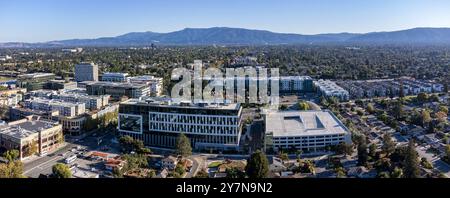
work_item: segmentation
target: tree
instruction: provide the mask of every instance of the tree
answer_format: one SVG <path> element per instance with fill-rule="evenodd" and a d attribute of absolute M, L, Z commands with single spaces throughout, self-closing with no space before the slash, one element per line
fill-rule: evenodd
<path fill-rule="evenodd" d="M 417 101 L 421 103 L 424 103 L 428 101 L 428 99 L 429 99 L 427 94 L 425 93 L 419 93 L 417 97 Z"/>
<path fill-rule="evenodd" d="M 432 119 L 429 111 L 427 110 L 423 110 L 421 114 L 421 116 L 422 126 L 425 127 L 427 123 L 428 125 L 429 121 L 430 123 Z"/>
<path fill-rule="evenodd" d="M 233 168 L 227 168 L 226 171 L 226 178 L 245 178 L 245 173 L 239 169 L 235 167 L 231 167 Z"/>
<path fill-rule="evenodd" d="M 421 159 L 420 163 L 424 168 L 429 169 L 433 169 L 433 165 L 424 157 L 422 158 Z"/>
<path fill-rule="evenodd" d="M 287 153 L 283 152 L 279 154 L 279 158 L 284 162 L 284 161 L 288 161 L 289 159 L 289 157 Z"/>
<path fill-rule="evenodd" d="M 11 162 L 19 159 L 20 155 L 20 152 L 18 150 L 12 149 L 14 150 L 9 150 L 4 153 L 3 156 L 7 161 L 8 159 L 8 162 Z"/>
<path fill-rule="evenodd" d="M 375 158 L 376 156 L 376 152 L 377 148 L 376 144 L 370 144 L 369 149 L 369 155 L 370 157 Z"/>
<path fill-rule="evenodd" d="M 267 158 L 265 154 L 259 150 L 257 151 L 251 155 L 246 166 L 245 170 L 249 178 L 266 178 L 268 174 L 269 170 L 269 163 Z"/>
<path fill-rule="evenodd" d="M 178 138 L 176 144 L 176 154 L 185 157 L 190 156 L 192 153 L 192 149 L 189 138 L 185 135 L 186 134 L 181 133 Z"/>
<path fill-rule="evenodd" d="M 304 102 L 299 102 L 298 104 L 299 110 L 304 111 L 311 109 L 310 108 L 309 104 L 308 103 L 303 101 Z"/>
<path fill-rule="evenodd" d="M 70 168 L 66 165 L 61 163 L 58 163 L 52 167 L 52 171 L 53 177 L 58 178 L 70 178 L 72 175 Z"/>
<path fill-rule="evenodd" d="M 209 178 L 209 174 L 206 172 L 207 171 L 203 169 L 198 172 L 197 173 L 194 177 L 195 178 Z"/>
<path fill-rule="evenodd" d="M 134 143 L 133 145 L 134 139 L 130 136 L 123 136 L 119 138 L 119 143 L 120 143 L 123 150 L 125 150 L 128 154 L 128 152 L 132 151 L 133 147 Z"/>
<path fill-rule="evenodd" d="M 383 140 L 382 151 L 388 155 L 388 156 L 394 152 L 395 150 L 395 144 L 392 140 L 391 135 L 388 133 L 387 133 L 383 136 Z"/>
<path fill-rule="evenodd" d="M 448 162 L 446 163 L 450 163 L 450 145 L 446 145 L 445 148 L 445 156 L 443 157 L 443 161 Z"/>
<path fill-rule="evenodd" d="M 391 178 L 401 178 L 403 175 L 403 170 L 401 168 L 397 167 L 395 167 L 391 174 Z"/>
<path fill-rule="evenodd" d="M 393 113 L 396 119 L 399 119 L 403 118 L 404 114 L 403 106 L 402 102 L 399 101 L 394 104 Z"/>
<path fill-rule="evenodd" d="M 21 161 L 15 160 L 17 161 L 10 161 L 7 163 L 0 163 L 0 178 L 23 178 L 24 176 L 22 175 L 23 171 L 23 164 Z"/>
<path fill-rule="evenodd" d="M 337 146 L 336 151 L 336 153 L 340 155 L 344 154 L 345 156 L 350 155 L 353 153 L 353 146 L 354 145 L 345 143 L 341 143 Z"/>
<path fill-rule="evenodd" d="M 369 103 L 367 106 L 367 110 L 366 108 L 367 112 L 369 112 L 371 114 L 375 113 L 376 110 L 372 103 Z"/>
<path fill-rule="evenodd" d="M 440 106 L 439 109 L 439 111 L 444 112 L 442 113 L 448 114 L 449 112 L 448 107 L 444 106 Z"/>
<path fill-rule="evenodd" d="M 182 164 L 180 163 L 178 163 L 177 166 L 176 166 L 174 171 L 180 175 L 181 176 L 183 176 L 186 172 L 186 171 Z"/>
<path fill-rule="evenodd" d="M 358 165 L 363 166 L 365 166 L 366 165 L 368 160 L 367 145 L 365 142 L 363 142 L 359 144 L 357 149 L 358 151 Z"/>
<path fill-rule="evenodd" d="M 123 155 L 123 159 L 127 162 L 124 168 L 124 172 L 135 169 L 140 168 L 147 168 L 148 166 L 148 161 L 146 156 L 141 154 L 125 154 L 127 155 Z"/>
<path fill-rule="evenodd" d="M 403 163 L 404 169 L 404 176 L 407 178 L 418 178 L 420 173 L 419 167 L 418 154 L 416 150 L 415 149 L 414 141 L 412 140 L 411 140 L 408 145 L 406 152 L 406 155 Z"/>
<path fill-rule="evenodd" d="M 120 143 L 123 150 L 127 153 L 132 152 L 130 151 L 135 151 L 141 154 L 148 154 L 152 153 L 152 151 L 144 146 L 144 144 L 142 140 L 134 139 L 132 137 L 128 136 L 122 136 L 121 138 L 120 136 L 119 143 Z"/>

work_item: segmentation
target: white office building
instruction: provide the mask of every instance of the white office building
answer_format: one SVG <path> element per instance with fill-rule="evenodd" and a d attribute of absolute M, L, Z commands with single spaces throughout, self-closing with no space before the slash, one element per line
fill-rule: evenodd
<path fill-rule="evenodd" d="M 150 88 L 150 95 L 154 96 L 158 96 L 162 95 L 163 89 L 163 78 L 160 78 L 152 76 L 144 75 L 145 76 L 141 76 L 129 77 L 128 79 L 130 83 L 141 84 L 145 84 L 149 86 Z"/>
<path fill-rule="evenodd" d="M 35 98 L 31 99 L 25 100 L 25 107 L 31 109 L 35 110 L 48 111 L 58 111 L 60 116 L 69 117 L 73 117 L 78 116 L 85 113 L 86 112 L 84 103 L 66 102 L 59 100 L 53 100 L 38 98 Z"/>
<path fill-rule="evenodd" d="M 327 146 L 337 145 L 341 143 L 351 143 L 351 134 L 342 122 L 330 111 L 305 111 L 269 112 L 271 111 L 265 113 L 265 148 L 270 149 L 271 148 L 276 151 L 282 149 L 300 149 L 306 152 L 315 152 L 325 150 Z"/>

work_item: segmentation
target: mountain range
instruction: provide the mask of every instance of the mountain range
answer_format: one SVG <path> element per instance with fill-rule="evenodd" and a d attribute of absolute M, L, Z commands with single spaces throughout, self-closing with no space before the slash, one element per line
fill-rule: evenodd
<path fill-rule="evenodd" d="M 0 43 L 0 47 L 48 47 L 103 46 L 147 46 L 152 44 L 161 45 L 273 45 L 296 44 L 394 44 L 450 44 L 450 28 L 417 28 L 405 30 L 388 32 L 375 32 L 362 34 L 346 33 L 328 34 L 306 35 L 298 34 L 278 33 L 262 30 L 254 30 L 239 28 L 214 27 L 212 28 L 188 28 L 178 31 L 166 33 L 146 32 L 135 32 L 122 35 L 115 37 L 107 37 L 92 39 L 77 39 L 54 41 L 38 43 L 22 43 L 16 42 L 4 43 Z"/>

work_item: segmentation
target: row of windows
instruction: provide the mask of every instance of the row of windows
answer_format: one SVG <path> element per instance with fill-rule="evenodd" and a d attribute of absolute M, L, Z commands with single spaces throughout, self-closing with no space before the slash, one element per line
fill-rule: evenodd
<path fill-rule="evenodd" d="M 301 139 L 305 140 L 306 139 L 318 139 L 329 138 L 327 139 L 331 138 L 342 137 L 345 135 L 343 134 L 337 134 L 339 135 L 334 135 L 312 136 L 308 136 L 292 137 L 273 137 L 273 140 L 294 140 L 294 139 L 296 140 Z"/>
<path fill-rule="evenodd" d="M 157 123 L 151 122 L 150 125 L 150 130 L 153 131 L 181 131 L 189 133 L 194 133 L 215 134 L 227 134 L 231 135 L 237 133 L 237 127 L 231 127 L 227 126 L 223 127 L 219 126 L 201 125 L 178 124 L 162 123 Z"/>
<path fill-rule="evenodd" d="M 166 114 L 154 113 L 150 113 L 149 117 L 150 121 L 165 122 L 189 123 L 204 124 L 226 125 L 236 125 L 237 123 L 237 118 L 235 117 L 213 116 L 200 116 L 181 114 Z"/>
<path fill-rule="evenodd" d="M 289 141 L 283 140 L 285 141 L 273 141 L 274 144 L 293 144 L 308 143 L 313 144 L 323 142 L 329 142 L 344 141 L 344 138 L 334 138 L 332 139 L 321 139 L 313 141 L 311 140 L 303 140 Z"/>

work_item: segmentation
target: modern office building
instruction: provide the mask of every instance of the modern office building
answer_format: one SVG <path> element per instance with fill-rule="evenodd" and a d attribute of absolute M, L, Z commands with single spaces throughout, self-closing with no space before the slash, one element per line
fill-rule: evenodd
<path fill-rule="evenodd" d="M 31 91 L 35 90 L 42 89 L 44 88 L 45 84 L 52 80 L 55 80 L 55 75 L 51 73 L 34 73 L 30 74 L 27 74 L 19 75 L 17 81 L 17 86 L 21 88 L 25 88 L 28 90 L 26 91 Z"/>
<path fill-rule="evenodd" d="M 6 125 L 0 126 L 0 146 L 8 150 L 15 149 L 19 151 L 21 160 L 35 154 L 45 155 L 47 153 L 58 148 L 62 144 L 64 140 L 62 132 L 62 125 L 56 122 L 51 121 L 47 120 L 42 120 L 38 117 L 34 116 L 35 117 L 31 116 L 26 119 L 21 120 L 9 123 Z"/>
<path fill-rule="evenodd" d="M 75 65 L 75 81 L 79 82 L 88 81 L 98 81 L 98 65 L 97 65 L 93 63 L 83 63 Z"/>
<path fill-rule="evenodd" d="M 339 119 L 330 111 L 298 111 L 274 112 L 268 111 L 265 115 L 265 149 L 272 149 L 276 151 L 282 149 L 300 149 L 306 152 L 313 152 L 324 151 L 328 145 L 329 146 L 337 145 L 341 143 L 346 143 L 351 144 L 351 133 Z"/>
<path fill-rule="evenodd" d="M 124 83 L 102 82 L 85 82 L 86 90 L 87 94 L 92 95 L 110 95 L 113 99 L 118 100 L 125 96 L 125 97 L 132 98 L 138 98 L 142 97 L 147 96 L 150 94 L 150 89 L 147 85 L 143 84 L 131 83 Z"/>
<path fill-rule="evenodd" d="M 141 84 L 145 84 L 149 86 L 150 88 L 150 95 L 153 96 L 161 96 L 163 92 L 163 78 L 153 77 L 155 76 L 151 76 L 145 75 L 147 76 L 141 76 L 129 77 L 129 82 L 132 83 Z"/>
<path fill-rule="evenodd" d="M 348 101 L 350 96 L 349 97 L 349 92 L 336 84 L 335 82 L 328 80 L 324 80 L 320 79 L 322 80 L 314 81 L 314 85 L 316 88 L 318 93 L 325 97 L 329 98 L 331 97 L 335 97 L 342 101 Z"/>
<path fill-rule="evenodd" d="M 71 89 L 77 88 L 77 83 L 75 82 L 68 82 L 64 80 L 52 80 L 44 84 L 44 89 L 53 90 Z"/>
<path fill-rule="evenodd" d="M 101 81 L 112 82 L 128 82 L 128 78 L 129 74 L 127 73 L 103 73 L 101 77 Z"/>
<path fill-rule="evenodd" d="M 238 104 L 215 104 L 199 103 L 195 104 L 188 102 L 175 102 L 170 99 L 160 98 L 145 98 L 143 99 L 131 99 L 120 104 L 119 111 L 118 129 L 122 135 L 128 135 L 136 139 L 142 140 L 146 145 L 158 147 L 172 148 L 175 146 L 177 137 L 182 133 L 186 134 L 191 141 L 193 149 L 238 150 L 242 128 L 242 121 L 241 117 L 242 111 L 242 107 Z"/>

